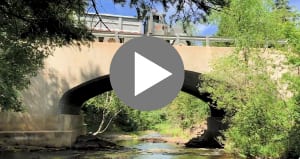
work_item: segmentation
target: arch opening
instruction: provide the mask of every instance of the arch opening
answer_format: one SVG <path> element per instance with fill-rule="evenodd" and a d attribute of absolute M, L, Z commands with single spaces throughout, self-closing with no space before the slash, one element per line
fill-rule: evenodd
<path fill-rule="evenodd" d="M 91 98 L 101 94 L 112 90 L 112 87 L 110 83 L 109 75 L 105 75 L 83 83 L 71 89 L 64 94 L 60 100 L 59 105 L 61 114 L 79 115 L 82 106 L 84 102 Z M 185 92 L 198 98 L 209 104 L 212 117 L 224 117 L 225 113 L 224 110 L 220 110 L 215 107 L 209 93 L 202 92 L 198 91 L 201 86 L 201 82 L 200 78 L 202 74 L 195 72 L 185 70 L 185 78 L 183 86 L 181 91 Z"/>
<path fill-rule="evenodd" d="M 214 148 L 220 148 L 224 146 L 215 139 L 219 136 L 223 137 L 222 135 L 219 130 L 223 130 L 227 129 L 228 125 L 221 122 L 225 116 L 225 111 L 221 109 L 217 109 L 213 101 L 210 97 L 210 93 L 200 92 L 199 89 L 201 86 L 202 81 L 200 80 L 201 74 L 196 72 L 190 71 L 185 71 L 185 78 L 183 86 L 181 90 L 182 91 L 198 98 L 207 103 L 210 109 L 210 117 L 207 118 L 207 131 L 202 135 L 198 137 L 192 139 L 185 145 L 188 147 Z M 88 81 L 73 88 L 66 92 L 62 97 L 59 104 L 60 110 L 62 114 L 76 115 L 80 115 L 82 104 L 83 106 L 84 102 L 96 96 L 112 90 L 110 82 L 109 75 L 105 75 L 92 80 Z"/>

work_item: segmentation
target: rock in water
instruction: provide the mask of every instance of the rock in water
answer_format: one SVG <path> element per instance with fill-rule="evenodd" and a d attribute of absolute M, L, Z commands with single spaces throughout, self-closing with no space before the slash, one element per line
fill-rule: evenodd
<path fill-rule="evenodd" d="M 93 135 L 89 134 L 90 135 L 82 135 L 78 136 L 75 142 L 72 147 L 73 149 L 78 150 L 117 150 L 124 149 L 125 147 L 117 145 L 117 144 L 104 140 L 100 139 L 97 137 Z"/>
<path fill-rule="evenodd" d="M 206 132 L 202 135 L 198 137 L 193 138 L 186 143 L 185 144 L 186 147 L 197 148 L 223 148 L 224 145 L 223 145 L 217 141 L 216 136 L 218 135 L 216 135 L 212 133 L 212 135 L 210 132 L 204 131 Z"/>

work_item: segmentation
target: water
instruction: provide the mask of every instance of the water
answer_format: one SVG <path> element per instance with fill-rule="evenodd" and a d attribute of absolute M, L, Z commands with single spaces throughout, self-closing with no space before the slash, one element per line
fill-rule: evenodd
<path fill-rule="evenodd" d="M 186 148 L 181 145 L 180 146 L 175 144 L 167 143 L 156 143 L 142 142 L 131 140 L 127 141 L 123 141 L 118 144 L 134 148 L 137 150 L 136 153 L 128 153 L 126 157 L 126 152 L 123 156 L 124 159 L 222 159 L 231 158 L 230 156 L 225 154 L 223 150 L 219 149 L 202 149 L 190 148 Z"/>
<path fill-rule="evenodd" d="M 233 157 L 227 155 L 220 149 L 203 149 L 187 148 L 175 144 L 165 143 L 157 143 L 141 142 L 137 140 L 127 140 L 125 141 L 119 141 L 118 144 L 128 147 L 132 148 L 131 150 L 117 151 L 105 151 L 87 152 L 73 151 L 47 152 L 0 152 L 0 159 L 228 159 Z M 149 137 L 159 137 L 159 134 L 153 134 Z"/>

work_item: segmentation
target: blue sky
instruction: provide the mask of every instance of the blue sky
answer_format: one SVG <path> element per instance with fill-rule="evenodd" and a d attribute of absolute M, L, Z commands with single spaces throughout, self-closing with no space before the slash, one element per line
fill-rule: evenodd
<path fill-rule="evenodd" d="M 98 0 L 97 3 L 98 8 L 100 13 L 114 14 L 128 16 L 136 16 L 136 10 L 135 8 L 131 8 L 127 5 L 123 6 L 119 5 L 115 5 L 112 0 Z M 213 35 L 217 30 L 217 26 L 213 25 L 202 24 L 198 24 L 197 26 L 199 35 L 208 36 Z M 295 9 L 300 11 L 300 0 L 290 0 L 290 5 L 295 8 Z M 159 10 L 162 9 L 158 7 L 157 9 Z"/>

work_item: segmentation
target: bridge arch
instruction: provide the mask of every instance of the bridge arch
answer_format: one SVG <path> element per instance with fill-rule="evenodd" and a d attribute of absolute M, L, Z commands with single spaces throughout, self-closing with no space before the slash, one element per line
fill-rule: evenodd
<path fill-rule="evenodd" d="M 80 113 L 81 107 L 85 101 L 100 94 L 113 90 L 110 83 L 109 75 L 105 75 L 91 80 L 83 83 L 65 92 L 59 102 L 60 111 L 62 114 L 79 115 Z M 226 113 L 222 110 L 216 109 L 210 97 L 210 93 L 204 93 L 199 91 L 199 87 L 201 87 L 201 82 L 200 78 L 203 74 L 195 72 L 185 70 L 185 78 L 183 86 L 181 90 L 182 91 L 194 96 L 208 103 L 210 108 L 211 113 L 211 117 L 223 117 Z"/>

